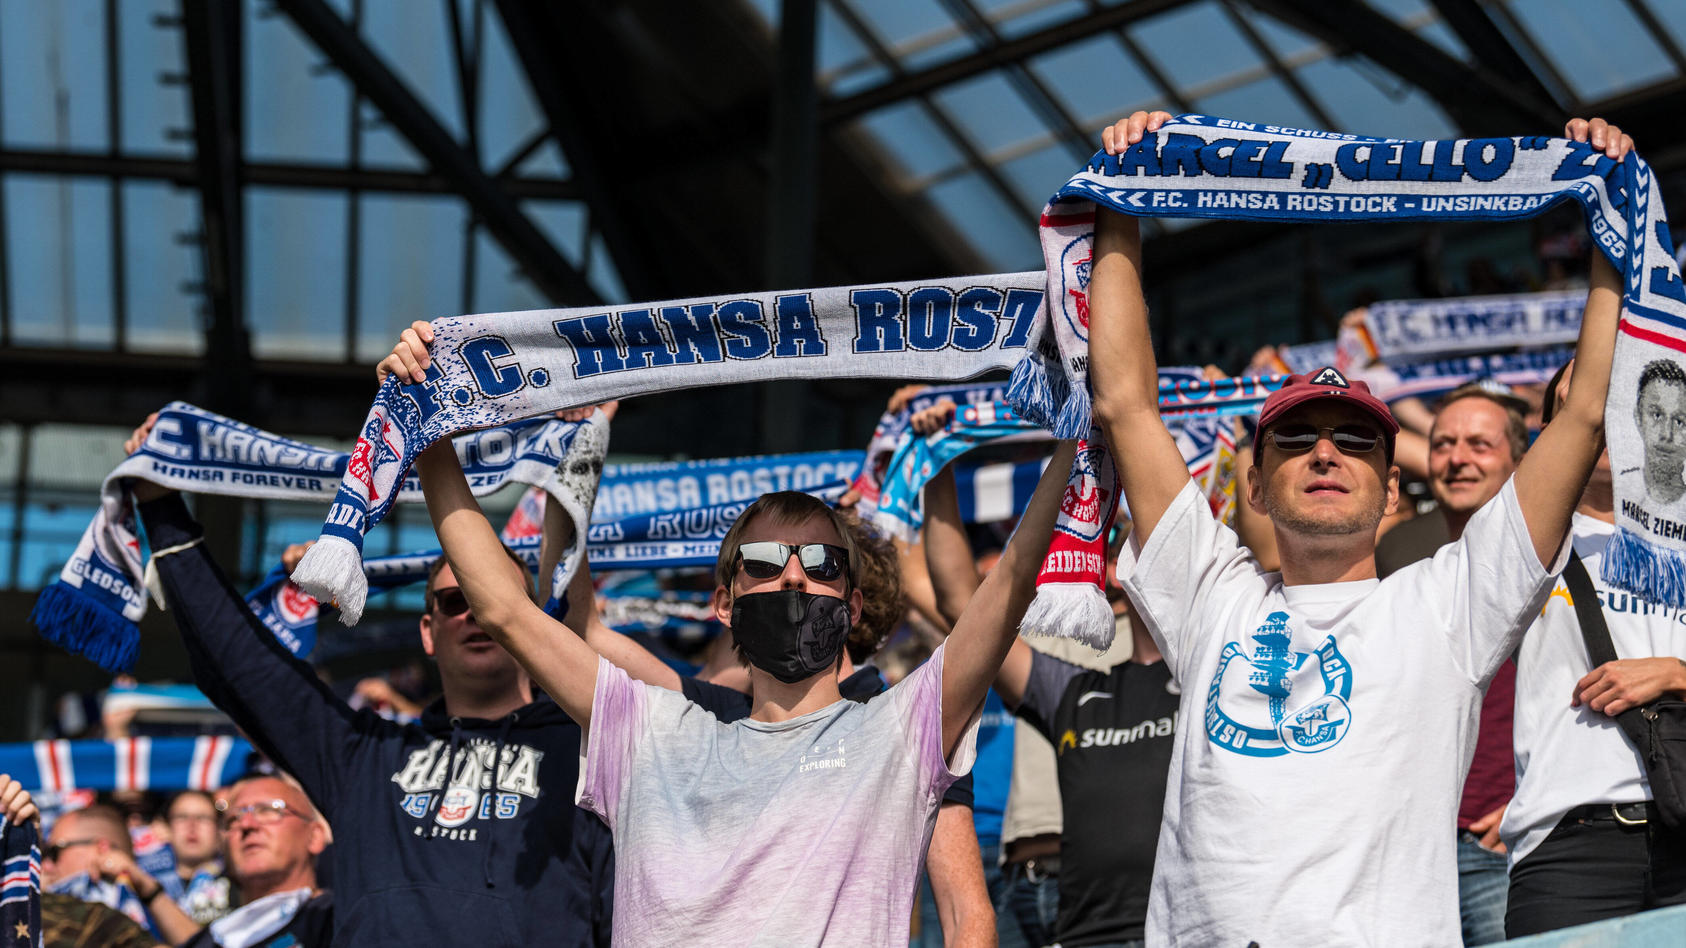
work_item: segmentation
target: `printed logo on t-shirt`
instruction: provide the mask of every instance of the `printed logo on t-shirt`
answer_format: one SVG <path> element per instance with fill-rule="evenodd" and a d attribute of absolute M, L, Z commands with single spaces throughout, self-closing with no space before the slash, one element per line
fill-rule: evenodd
<path fill-rule="evenodd" d="M 472 738 L 458 748 L 453 761 L 445 754 L 446 742 L 437 738 L 424 747 L 412 750 L 403 769 L 391 777 L 403 793 L 398 806 L 408 817 L 437 824 L 428 829 L 425 822 L 414 827 L 414 835 L 469 840 L 477 838 L 477 828 L 466 825 L 474 821 L 515 819 L 524 800 L 539 797 L 538 766 L 545 753 L 524 744 L 506 743 L 493 765 L 499 747 L 488 739 Z"/>
<path fill-rule="evenodd" d="M 1310 652 L 1293 650 L 1289 612 L 1273 611 L 1251 637 L 1254 645 L 1250 656 L 1237 641 L 1226 643 L 1208 692 L 1205 725 L 1209 740 L 1220 748 L 1246 756 L 1271 757 L 1328 750 L 1343 739 L 1350 725 L 1351 672 L 1332 635 Z M 1238 661 L 1236 674 L 1226 675 Z"/>
<path fill-rule="evenodd" d="M 839 739 L 834 746 L 814 745 L 800 757 L 798 773 L 806 773 L 823 770 L 844 769 L 847 765 L 844 739 Z"/>

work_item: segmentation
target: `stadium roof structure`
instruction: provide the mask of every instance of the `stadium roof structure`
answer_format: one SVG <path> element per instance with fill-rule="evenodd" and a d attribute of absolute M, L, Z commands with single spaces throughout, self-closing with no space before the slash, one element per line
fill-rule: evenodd
<path fill-rule="evenodd" d="M 58 4 L 6 3 L 0 38 L 0 393 L 10 420 L 114 422 L 137 406 L 182 396 L 288 433 L 346 433 L 368 396 L 368 367 L 408 320 L 449 314 L 1037 267 L 1034 221 L 1044 197 L 1094 150 L 1100 125 L 1135 108 L 1157 107 L 1350 132 L 1422 137 L 1555 131 L 1568 114 L 1604 114 L 1631 131 L 1666 183 L 1686 162 L 1686 6 L 1654 0 L 756 0 L 527 2 L 523 0 L 71 0 Z M 1259 223 L 1150 221 L 1146 251 L 1161 339 L 1180 356 L 1234 362 L 1242 345 L 1327 334 L 1346 297 L 1458 259 L 1429 259 L 1421 224 L 1341 231 Z M 878 387 L 842 383 L 659 401 L 660 411 L 630 413 L 616 447 L 701 454 L 791 448 L 871 423 Z M 825 424 L 782 392 L 831 397 Z"/>

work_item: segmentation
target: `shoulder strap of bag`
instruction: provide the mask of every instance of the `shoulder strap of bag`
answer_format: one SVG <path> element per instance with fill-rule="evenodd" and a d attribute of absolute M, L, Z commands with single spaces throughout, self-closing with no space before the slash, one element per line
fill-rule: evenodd
<path fill-rule="evenodd" d="M 1596 590 L 1587 571 L 1578 556 L 1572 550 L 1562 574 L 1571 595 L 1584 642 L 1593 668 L 1619 659 L 1613 645 Z M 1638 708 L 1633 708 L 1616 715 L 1616 721 L 1636 748 L 1644 755 L 1649 744 L 1649 728 Z"/>

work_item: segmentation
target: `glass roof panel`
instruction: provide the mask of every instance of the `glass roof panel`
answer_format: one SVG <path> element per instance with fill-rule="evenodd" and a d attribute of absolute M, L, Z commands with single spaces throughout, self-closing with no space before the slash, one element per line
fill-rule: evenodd
<path fill-rule="evenodd" d="M 536 133 L 547 126 L 547 120 L 535 99 L 520 61 L 510 44 L 502 17 L 491 11 L 484 18 L 483 49 L 481 59 L 478 128 L 481 158 L 487 168 L 500 168 Z"/>
<path fill-rule="evenodd" d="M 592 236 L 592 248 L 591 265 L 587 272 L 587 279 L 603 298 L 612 303 L 623 303 L 629 301 L 629 296 L 614 265 L 606 244 L 600 236 Z"/>
<path fill-rule="evenodd" d="M 829 0 L 833 4 L 850 7 L 882 43 L 900 58 L 905 69 L 917 69 L 976 51 L 977 45 L 937 0 Z"/>
<path fill-rule="evenodd" d="M 547 140 L 517 167 L 517 174 L 530 175 L 568 177 L 572 169 L 554 138 Z"/>
<path fill-rule="evenodd" d="M 996 70 L 968 80 L 942 87 L 931 97 L 945 111 L 963 135 L 967 135 L 980 153 L 987 155 L 1047 132 L 1047 124 L 1024 100 L 1002 71 Z"/>
<path fill-rule="evenodd" d="M 1646 7 L 1668 32 L 1677 46 L 1686 46 L 1686 3 L 1681 3 L 1676 0 L 1646 0 Z"/>
<path fill-rule="evenodd" d="M 1078 169 L 1078 162 L 1074 161 L 1070 150 L 1061 144 L 1054 144 L 1002 163 L 1000 169 L 1002 175 L 1028 205 L 1039 207 Z"/>
<path fill-rule="evenodd" d="M 10 323 L 14 341 L 26 344 L 107 347 L 114 345 L 112 258 L 111 253 L 110 182 L 96 179 L 10 174 L 3 179 L 6 208 L 5 250 L 8 260 Z"/>
<path fill-rule="evenodd" d="M 863 40 L 829 3 L 819 8 L 816 56 L 816 70 L 819 84 L 833 95 L 845 95 L 888 80 L 891 76 L 890 68 L 874 58 Z"/>
<path fill-rule="evenodd" d="M 1030 269 L 1041 265 L 1038 241 L 1033 221 L 1025 219 L 1019 211 L 1008 204 L 988 183 L 979 172 L 973 171 L 941 182 L 926 191 L 927 198 L 944 213 L 961 235 L 984 259 L 987 265 L 1002 271 Z"/>
<path fill-rule="evenodd" d="M 254 187 L 247 188 L 246 215 L 247 290 L 247 322 L 252 332 L 252 351 L 256 357 L 344 359 L 347 194 L 339 192 Z"/>
<path fill-rule="evenodd" d="M 201 229 L 197 192 L 158 182 L 131 181 L 123 183 L 126 326 L 128 348 L 135 350 L 198 354 L 205 348 L 199 312 L 204 306 L 204 295 L 190 288 L 200 277 L 201 259 L 199 246 L 177 240 L 177 235 Z"/>
<path fill-rule="evenodd" d="M 361 33 L 363 39 L 386 65 L 454 137 L 460 140 L 464 131 L 463 108 L 456 77 L 454 53 L 447 13 L 441 3 L 406 4 L 375 3 L 364 5 Z M 470 44 L 472 35 L 472 16 L 463 16 L 464 42 Z"/>
<path fill-rule="evenodd" d="M 588 211 L 585 203 L 574 201 L 546 201 L 530 200 L 522 203 L 523 210 L 545 234 L 556 248 L 569 263 L 577 268 L 581 264 L 587 239 Z"/>
<path fill-rule="evenodd" d="M 401 330 L 413 321 L 460 314 L 463 302 L 463 248 L 467 211 L 461 199 L 453 196 L 364 194 L 360 196 L 361 216 L 357 297 L 357 334 L 355 360 L 374 363 L 390 351 Z"/>
<path fill-rule="evenodd" d="M 1320 124 L 1303 103 L 1284 82 L 1272 75 L 1250 83 L 1201 98 L 1194 104 L 1204 114 L 1246 121 L 1312 129 Z"/>
<path fill-rule="evenodd" d="M 1158 88 L 1129 55 L 1116 35 L 1109 33 L 1050 51 L 1030 61 L 1029 68 L 1066 107 L 1068 111 L 1081 121 L 1094 125 L 1108 121 L 1135 104 L 1155 101 L 1162 98 Z M 1095 80 L 1102 76 L 1107 77 L 1104 83 Z"/>
<path fill-rule="evenodd" d="M 175 15 L 180 6 L 170 0 L 141 0 L 117 4 L 121 109 L 119 115 L 121 143 L 123 151 L 188 155 L 191 151 L 190 142 L 167 135 L 168 130 L 190 128 L 189 93 L 185 86 L 164 84 L 159 78 L 163 73 L 184 74 L 186 70 L 181 30 L 154 25 L 153 17 L 160 14 Z"/>
<path fill-rule="evenodd" d="M 1286 60 L 1313 52 L 1320 44 L 1317 39 L 1292 27 L 1273 17 L 1260 14 L 1247 7 L 1237 7 L 1238 11 L 1263 38 L 1267 46 L 1281 59 Z"/>
<path fill-rule="evenodd" d="M 1260 66 L 1262 62 L 1259 55 L 1216 3 L 1207 0 L 1172 10 L 1131 27 L 1129 33 L 1142 46 L 1148 50 L 1170 81 L 1184 88 Z"/>
<path fill-rule="evenodd" d="M 472 310 L 477 313 L 503 312 L 548 308 L 551 304 L 522 274 L 520 270 L 498 243 L 482 229 L 477 229 L 475 237 L 476 261 Z"/>
<path fill-rule="evenodd" d="M 1366 59 L 1355 56 L 1339 59 L 1323 59 L 1296 70 L 1296 74 L 1304 86 L 1318 91 L 1320 103 L 1338 125 L 1335 131 L 1376 136 L 1421 139 L 1456 137 L 1456 128 L 1435 103 L 1419 90 Z"/>
<path fill-rule="evenodd" d="M 1575 94 L 1581 101 L 1593 101 L 1678 74 L 1674 65 L 1624 3 L 1587 4 L 1578 0 L 1522 0 L 1508 4 L 1513 14 L 1572 87 Z"/>
<path fill-rule="evenodd" d="M 0 86 L 3 90 L 4 138 L 6 145 L 56 149 L 91 149 L 107 147 L 106 64 L 104 54 L 104 8 L 100 0 L 67 0 L 61 3 L 39 3 L 28 0 L 8 0 L 0 5 Z"/>
<path fill-rule="evenodd" d="M 1013 38 L 1038 31 L 1056 24 L 1074 20 L 1086 13 L 1089 7 L 1080 0 L 974 0 L 974 4 L 995 24 L 998 31 L 1004 38 Z"/>
<path fill-rule="evenodd" d="M 1466 62 L 1472 59 L 1468 49 L 1456 34 L 1445 22 L 1427 0 L 1370 0 L 1372 6 L 1399 24 L 1439 47 L 1448 54 Z"/>
<path fill-rule="evenodd" d="M 337 72 L 316 72 L 314 68 L 323 58 L 285 16 L 250 16 L 245 17 L 244 112 L 246 159 L 261 161 L 303 160 L 342 163 L 349 158 L 349 83 Z"/>
<path fill-rule="evenodd" d="M 961 164 L 961 153 L 932 122 L 929 115 L 921 105 L 913 102 L 903 102 L 869 113 L 857 122 L 874 136 L 879 144 L 898 164 L 905 178 L 923 178 Z"/>

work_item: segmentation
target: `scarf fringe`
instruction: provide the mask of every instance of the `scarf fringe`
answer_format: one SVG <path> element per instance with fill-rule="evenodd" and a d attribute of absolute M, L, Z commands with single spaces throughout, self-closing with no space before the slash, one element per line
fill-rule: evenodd
<path fill-rule="evenodd" d="M 1091 583 L 1051 583 L 1040 585 L 1020 624 L 1020 631 L 1026 634 L 1055 636 L 1074 640 L 1099 651 L 1104 651 L 1112 645 L 1116 632 L 1115 619 L 1111 606 L 1100 588 Z"/>
<path fill-rule="evenodd" d="M 1642 591 L 1643 595 L 1666 606 L 1677 608 L 1686 607 L 1686 553 L 1653 545 L 1623 529 L 1617 529 L 1604 552 L 1603 580 L 1622 589 Z"/>
<path fill-rule="evenodd" d="M 69 652 L 89 659 L 108 672 L 126 672 L 132 668 L 138 656 L 139 630 L 135 624 L 94 602 L 64 582 L 58 581 L 42 590 L 29 617 L 45 638 Z"/>
<path fill-rule="evenodd" d="M 332 602 L 339 608 L 342 625 L 353 626 L 359 621 L 366 604 L 369 583 L 364 573 L 361 551 L 349 541 L 337 536 L 324 534 L 305 554 L 291 575 L 293 582 L 320 601 Z"/>
<path fill-rule="evenodd" d="M 1055 437 L 1061 439 L 1074 439 L 1087 437 L 1091 427 L 1091 406 L 1089 393 L 1086 387 L 1075 387 L 1063 402 L 1053 427 Z"/>
<path fill-rule="evenodd" d="M 1012 371 L 1004 399 L 1022 419 L 1051 430 L 1054 423 L 1056 404 L 1051 391 L 1049 371 L 1044 361 L 1037 353 L 1031 352 L 1018 362 Z"/>

